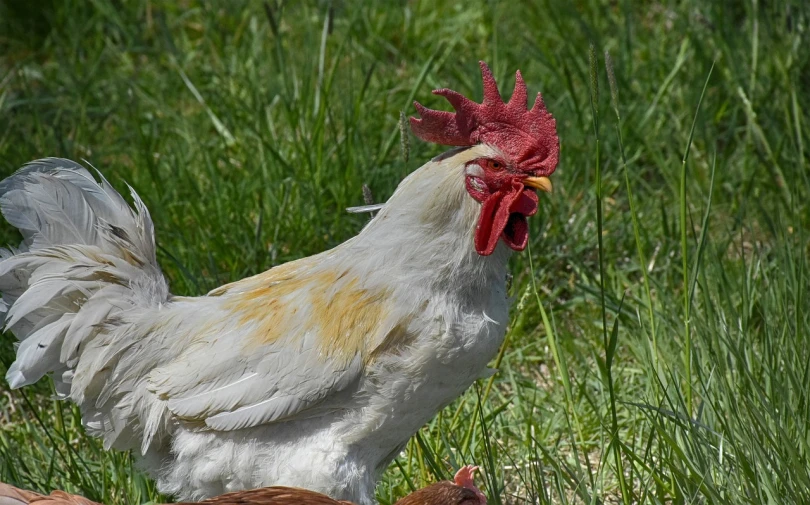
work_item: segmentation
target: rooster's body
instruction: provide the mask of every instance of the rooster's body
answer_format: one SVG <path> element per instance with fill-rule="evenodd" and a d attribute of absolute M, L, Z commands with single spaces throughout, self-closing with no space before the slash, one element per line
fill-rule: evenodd
<path fill-rule="evenodd" d="M 87 170 L 69 160 L 49 159 L 33 162 L 0 184 L 4 217 L 23 232 L 23 245 L 0 261 L 0 287 L 7 310 L 6 325 L 21 341 L 16 360 L 6 375 L 13 388 L 29 384 L 50 372 L 58 393 L 79 404 L 87 430 L 111 447 L 137 450 L 162 491 L 188 501 L 232 491 L 276 485 L 302 487 L 363 504 L 373 503 L 376 479 L 415 431 L 483 374 L 502 341 L 508 316 L 505 282 L 509 243 L 525 239 L 525 229 L 512 222 L 512 213 L 530 216 L 533 191 L 519 188 L 508 207 L 509 225 L 504 221 L 491 244 L 480 245 L 482 200 L 471 196 L 470 178 L 477 189 L 486 179 L 480 160 L 500 159 L 505 155 L 500 147 L 482 143 L 448 152 L 412 173 L 358 236 L 319 255 L 291 262 L 195 298 L 172 296 L 156 261 L 152 225 L 147 210 L 134 193 L 137 211 L 133 211 L 106 181 L 97 182 Z M 544 181 L 520 174 L 520 180 L 545 189 Z"/>

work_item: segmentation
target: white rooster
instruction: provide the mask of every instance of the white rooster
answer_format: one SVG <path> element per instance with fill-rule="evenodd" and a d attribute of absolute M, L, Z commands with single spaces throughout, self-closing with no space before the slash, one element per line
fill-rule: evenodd
<path fill-rule="evenodd" d="M 509 314 L 504 280 L 510 250 L 523 250 L 528 240 L 527 218 L 538 210 L 537 189 L 548 192 L 560 150 L 554 122 L 539 96 L 528 111 L 526 87 L 518 71 L 511 101 L 503 103 L 489 68 L 482 62 L 484 104 L 478 104 L 449 89 L 434 91 L 448 100 L 457 113 L 429 110 L 416 103 L 421 119 L 410 119 L 416 137 L 454 147 L 405 178 L 373 220 L 355 237 L 333 249 L 221 287 L 201 297 L 172 296 L 156 260 L 152 222 L 144 205 L 133 190 L 134 211 L 99 173 L 100 182 L 74 161 L 50 158 L 32 162 L 0 184 L 2 213 L 24 235 L 20 249 L 3 250 L 0 279 L 6 326 L 21 342 L 6 378 L 13 389 L 30 384 L 50 373 L 59 394 L 79 404 L 88 433 L 103 438 L 106 447 L 138 450 L 143 468 L 156 478 L 160 491 L 188 501 L 239 490 L 275 485 L 301 487 L 362 504 L 373 504 L 376 479 L 412 436 L 428 420 L 483 375 L 502 341 Z"/>

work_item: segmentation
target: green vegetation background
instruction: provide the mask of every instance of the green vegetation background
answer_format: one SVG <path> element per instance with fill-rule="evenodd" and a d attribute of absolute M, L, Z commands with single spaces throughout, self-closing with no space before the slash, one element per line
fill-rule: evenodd
<path fill-rule="evenodd" d="M 0 0 L 0 172 L 5 177 L 29 160 L 51 155 L 88 160 L 123 192 L 128 181 L 148 205 L 156 226 L 160 260 L 175 293 L 197 295 L 219 285 L 338 244 L 357 233 L 368 217 L 343 211 L 363 202 L 361 186 L 367 184 L 378 201 L 388 197 L 402 177 L 442 150 L 410 137 L 407 161 L 401 147 L 399 113 L 412 114 L 413 98 L 434 109 L 448 106 L 429 90 L 447 86 L 480 100 L 479 58 L 490 63 L 506 97 L 520 68 L 531 91 L 541 91 L 556 120 L 563 149 L 552 196 L 542 198 L 540 213 L 531 220 L 531 249 L 512 258 L 514 309 L 495 378 L 480 382 L 421 431 L 385 475 L 377 493 L 386 504 L 412 489 L 448 476 L 461 463 L 477 462 L 491 503 L 810 503 L 810 330 L 808 284 L 810 52 L 808 2 L 468 1 L 221 2 Z M 53 399 L 49 381 L 16 392 L 0 384 L 0 481 L 42 491 L 63 488 L 112 505 L 161 499 L 127 454 L 108 452 L 82 432 L 78 411 Z M 13 361 L 13 336 L 0 338 L 0 373 Z M 0 230 L 3 244 L 20 238 L 5 222 Z"/>

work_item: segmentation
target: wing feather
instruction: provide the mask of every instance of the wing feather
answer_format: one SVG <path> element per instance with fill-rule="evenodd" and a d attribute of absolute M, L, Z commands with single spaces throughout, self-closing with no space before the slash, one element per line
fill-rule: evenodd
<path fill-rule="evenodd" d="M 221 321 L 241 321 L 225 330 L 211 328 L 211 336 L 198 336 L 198 345 L 192 345 L 175 359 L 149 374 L 150 389 L 161 398 L 167 399 L 168 409 L 176 416 L 187 421 L 204 422 L 210 429 L 228 431 L 304 417 L 341 408 L 337 398 L 342 398 L 362 376 L 365 364 L 364 357 L 373 342 L 391 326 L 383 319 L 371 321 L 356 314 L 363 311 L 364 295 L 377 306 L 388 302 L 382 296 L 359 287 L 359 280 L 349 275 L 324 275 L 314 268 L 292 264 L 287 269 L 296 273 L 292 281 L 276 280 L 284 273 L 270 271 L 276 278 L 258 279 L 258 286 L 269 286 L 266 299 L 259 296 L 261 289 L 252 289 L 248 281 L 218 292 L 208 300 L 218 300 L 223 312 L 215 317 Z M 259 321 L 240 319 L 240 312 L 228 309 L 231 293 L 249 300 L 251 309 L 273 307 L 258 313 Z M 356 304 L 338 307 L 330 318 L 316 317 L 317 296 L 327 297 L 333 307 L 343 295 Z M 274 331 L 277 326 L 285 329 L 277 338 L 256 345 L 262 338 L 261 331 Z M 375 318 L 386 311 L 369 311 Z M 284 282 L 292 282 L 295 289 L 288 289 Z M 320 282 L 326 278 L 333 281 L 329 284 Z M 332 338 L 335 331 L 344 337 Z M 318 258 L 308 260 L 318 265 Z M 335 348 L 324 348 L 327 343 Z M 269 329 L 266 320 L 273 323 Z"/>
<path fill-rule="evenodd" d="M 206 425 L 214 430 L 225 431 L 236 430 L 258 425 L 293 416 L 310 406 L 312 402 L 307 402 L 295 396 L 274 396 L 263 401 L 229 412 L 225 412 L 206 418 Z"/>

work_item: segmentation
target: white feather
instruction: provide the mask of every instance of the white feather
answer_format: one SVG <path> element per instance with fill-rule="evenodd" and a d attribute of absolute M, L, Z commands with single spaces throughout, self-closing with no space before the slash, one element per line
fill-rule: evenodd
<path fill-rule="evenodd" d="M 238 430 L 263 424 L 279 419 L 289 417 L 305 409 L 310 404 L 295 396 L 275 396 L 266 400 L 229 412 L 225 412 L 206 418 L 205 422 L 208 427 L 221 431 L 227 431 Z"/>
<path fill-rule="evenodd" d="M 346 208 L 347 213 L 362 213 L 375 212 L 382 209 L 386 205 L 383 203 L 376 204 L 372 204 L 360 206 L 355 206 Z"/>
<path fill-rule="evenodd" d="M 65 314 L 60 317 L 53 316 L 56 320 L 45 320 L 49 322 L 30 335 L 21 344 L 17 351 L 17 356 L 16 360 L 9 369 L 10 373 L 18 379 L 14 384 L 10 383 L 11 388 L 17 388 L 34 383 L 47 373 L 59 366 L 59 351 L 63 338 L 75 314 Z"/>

